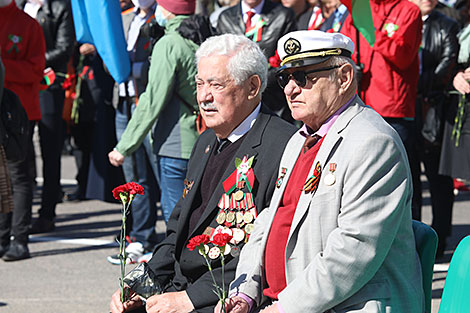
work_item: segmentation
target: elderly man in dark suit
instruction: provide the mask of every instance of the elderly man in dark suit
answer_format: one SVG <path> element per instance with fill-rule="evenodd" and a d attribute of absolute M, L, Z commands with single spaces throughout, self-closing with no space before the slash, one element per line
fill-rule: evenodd
<path fill-rule="evenodd" d="M 218 299 L 213 290 L 211 275 L 202 256 L 186 248 L 190 237 L 219 230 L 235 235 L 230 245 L 231 253 L 225 256 L 225 284 L 233 279 L 239 252 L 252 230 L 254 219 L 261 210 L 267 206 L 275 188 L 278 165 L 284 147 L 295 128 L 271 113 L 261 102 L 261 94 L 266 86 L 267 68 L 266 59 L 258 46 L 244 36 L 227 34 L 207 39 L 196 53 L 198 72 L 196 76 L 197 98 L 201 113 L 210 129 L 200 136 L 194 147 L 189 161 L 183 196 L 175 207 L 168 223 L 167 238 L 158 246 L 147 266 L 154 281 L 164 293 L 147 298 L 146 312 L 189 312 L 193 310 L 200 312 L 212 312 Z M 125 312 L 137 308 L 143 309 L 143 303 L 136 295 L 122 305 L 119 290 L 113 296 L 110 307 L 112 312 Z M 212 263 L 214 277 L 220 287 L 223 280 L 219 261 Z M 251 177 L 246 181 L 234 180 L 241 172 Z"/>

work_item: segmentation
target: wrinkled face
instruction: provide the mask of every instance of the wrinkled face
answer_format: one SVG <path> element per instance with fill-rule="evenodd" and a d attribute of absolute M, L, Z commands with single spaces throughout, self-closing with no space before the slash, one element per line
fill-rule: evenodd
<path fill-rule="evenodd" d="M 251 89 L 249 79 L 239 85 L 237 85 L 227 69 L 227 65 L 230 59 L 229 56 L 214 55 L 201 58 L 198 65 L 198 72 L 196 76 L 197 96 L 200 111 L 208 127 L 213 129 L 219 138 L 226 138 L 252 111 L 254 107 L 248 104 Z"/>
<path fill-rule="evenodd" d="M 437 4 L 438 0 L 412 0 L 412 2 L 416 4 L 420 9 L 422 16 L 426 16 L 427 15 L 434 9 Z"/>
<path fill-rule="evenodd" d="M 340 106 L 338 99 L 340 84 L 337 79 L 330 81 L 329 74 L 337 68 L 332 70 L 313 73 L 307 75 L 307 81 L 304 87 L 298 86 L 292 77 L 284 89 L 292 116 L 296 120 L 300 120 L 316 131 Z M 291 73 L 295 71 L 308 71 L 326 67 L 324 63 L 299 68 L 289 69 L 286 72 Z"/>

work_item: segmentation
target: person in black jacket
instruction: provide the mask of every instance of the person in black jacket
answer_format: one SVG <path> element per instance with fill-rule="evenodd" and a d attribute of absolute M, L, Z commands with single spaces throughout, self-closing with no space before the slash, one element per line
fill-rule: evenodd
<path fill-rule="evenodd" d="M 29 0 L 16 0 L 17 6 L 37 20 L 43 29 L 46 45 L 46 68 L 53 68 L 56 78 L 53 84 L 40 94 L 40 101 L 42 117 L 39 123 L 40 144 L 43 163 L 43 172 L 44 180 L 42 193 L 41 208 L 39 212 L 39 218 L 32 224 L 31 234 L 52 231 L 54 227 L 55 209 L 57 202 L 61 200 L 62 191 L 60 186 L 61 156 L 64 138 L 64 123 L 62 116 L 65 94 L 62 86 L 67 70 L 67 64 L 72 55 L 75 42 L 72 15 L 69 1 L 62 0 L 33 1 Z"/>
<path fill-rule="evenodd" d="M 266 87 L 267 63 L 259 48 L 251 41 L 241 36 L 227 34 L 208 38 L 200 47 L 196 54 L 198 69 L 196 77 L 197 95 L 200 111 L 209 129 L 200 135 L 192 151 L 188 166 L 183 194 L 173 210 L 167 226 L 167 237 L 156 248 L 148 267 L 164 294 L 152 294 L 147 299 L 145 309 L 149 312 L 160 312 L 169 307 L 174 312 L 189 312 L 212 313 L 219 297 L 214 293 L 211 276 L 203 257 L 196 251 L 190 251 L 187 247 L 189 240 L 198 235 L 222 230 L 236 235 L 234 241 L 230 243 L 231 253 L 225 257 L 225 289 L 234 277 L 239 252 L 252 230 L 254 219 L 261 210 L 268 206 L 276 184 L 280 158 L 288 139 L 297 129 L 276 116 L 261 103 L 261 92 Z M 109 310 L 114 313 L 128 312 L 137 307 L 143 310 L 143 304 L 137 296 L 122 304 L 120 300 L 120 290 L 116 290 L 112 298 Z M 223 282 L 220 259 L 213 255 L 212 266 L 214 276 L 219 286 Z M 252 182 L 242 183 L 232 179 L 244 171 L 241 163 L 246 165 L 245 172 L 248 178 L 249 167 L 254 176 Z M 142 283 L 128 283 L 135 290 Z M 235 213 L 239 216 L 238 221 L 233 220 Z M 217 252 L 218 248 L 211 246 L 212 251 Z"/>
<path fill-rule="evenodd" d="M 227 9 L 220 14 L 217 24 L 217 31 L 221 34 L 229 33 L 238 34 L 244 34 L 257 43 L 268 60 L 271 66 L 268 73 L 268 84 L 263 96 L 263 101 L 270 109 L 283 118 L 291 122 L 293 121 L 282 90 L 278 85 L 275 78 L 276 66 L 276 47 L 278 39 L 287 33 L 297 30 L 297 24 L 294 11 L 270 0 L 242 0 L 240 3 Z"/>
<path fill-rule="evenodd" d="M 433 217 L 432 226 L 437 232 L 439 240 L 437 256 L 442 256 L 445 248 L 445 241 L 450 232 L 453 201 L 453 179 L 448 176 L 438 175 L 442 136 L 445 112 L 449 104 L 447 98 L 447 91 L 451 82 L 453 71 L 456 65 L 459 46 L 456 35 L 459 28 L 457 22 L 447 17 L 435 9 L 438 0 L 425 1 L 421 0 L 413 0 L 419 7 L 424 20 L 421 55 L 421 67 L 416 108 L 416 134 L 417 142 L 411 162 L 413 170 L 414 189 L 413 210 L 413 219 L 421 220 L 421 206 L 422 200 L 420 174 L 420 163 L 423 162 L 425 167 L 425 173 L 429 182 Z M 428 122 L 437 119 L 429 119 L 434 111 L 437 115 L 438 124 Z"/>

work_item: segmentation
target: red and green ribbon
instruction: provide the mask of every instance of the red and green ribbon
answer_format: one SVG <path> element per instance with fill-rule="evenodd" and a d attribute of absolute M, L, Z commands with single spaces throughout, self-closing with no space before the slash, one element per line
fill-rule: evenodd
<path fill-rule="evenodd" d="M 242 160 L 238 158 L 235 159 L 236 170 L 223 182 L 223 186 L 224 190 L 227 195 L 231 194 L 237 187 L 238 182 L 243 181 L 246 183 L 249 192 L 252 192 L 252 188 L 254 183 L 255 178 L 253 170 L 251 167 L 254 159 L 254 156 L 248 159 L 247 160 L 246 155 Z"/>
<path fill-rule="evenodd" d="M 255 26 L 254 26 L 244 34 L 248 37 L 254 36 L 252 40 L 255 42 L 259 42 L 261 40 L 262 36 L 262 29 L 266 24 L 266 22 L 262 19 L 260 19 L 256 24 Z"/>

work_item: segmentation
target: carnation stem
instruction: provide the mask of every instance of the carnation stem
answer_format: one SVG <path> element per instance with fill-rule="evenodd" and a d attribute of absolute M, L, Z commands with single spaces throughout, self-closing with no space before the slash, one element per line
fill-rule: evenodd
<path fill-rule="evenodd" d="M 127 296 L 125 294 L 124 285 L 124 281 L 126 260 L 125 243 L 126 229 L 126 225 L 127 213 L 130 203 L 131 202 L 123 204 L 122 220 L 120 236 L 120 253 L 119 257 L 120 261 L 120 265 L 121 275 L 120 280 L 121 302 L 123 303 L 127 300 Z"/>

